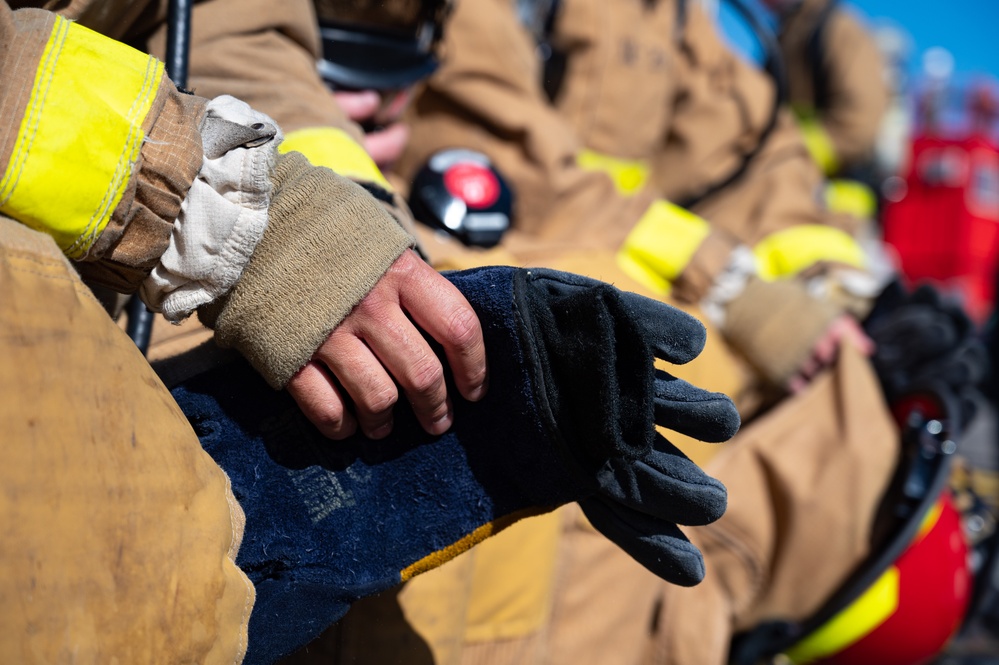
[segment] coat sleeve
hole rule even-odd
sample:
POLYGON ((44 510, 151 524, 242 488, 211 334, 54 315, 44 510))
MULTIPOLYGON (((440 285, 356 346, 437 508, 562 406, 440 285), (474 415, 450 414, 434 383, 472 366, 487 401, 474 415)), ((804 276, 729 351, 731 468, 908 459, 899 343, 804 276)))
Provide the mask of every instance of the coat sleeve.
POLYGON ((674 115, 665 145, 656 157, 654 180, 665 197, 680 201, 703 194, 718 182, 728 183, 691 207, 711 228, 704 241, 694 250, 676 282, 677 295, 686 300, 700 300, 724 265, 733 246, 740 243, 754 249, 764 278, 779 278, 796 274, 820 261, 860 266, 863 253, 848 232, 850 224, 828 213, 821 199, 823 176, 811 159, 797 128, 786 109, 774 113, 775 94, 772 82, 764 74, 743 61, 722 42, 711 20, 692 2, 678 50, 680 64, 674 115))
POLYGON ((225 139, 234 129, 267 125, 266 117, 230 96, 208 100, 179 92, 167 78, 161 61, 55 14, 33 8, 14 11, 4 2, 0 7, 0 104, 5 122, 0 126, 0 213, 53 238, 83 276, 125 293, 140 287, 147 305, 154 302, 150 289, 184 300, 175 313, 179 319, 204 304, 224 311, 230 320, 251 310, 261 329, 272 333, 261 351, 261 372, 270 376, 281 358, 303 362, 411 243, 411 239, 362 188, 337 188, 343 180, 323 168, 301 164, 302 179, 274 190, 273 142, 255 146, 225 139), (272 204, 280 194, 283 201, 316 199, 327 203, 326 225, 308 241, 309 251, 294 253, 269 249, 315 221, 316 217, 288 204, 279 211, 272 204), (277 333, 289 326, 282 304, 274 302, 279 292, 308 305, 309 316, 297 327, 306 340, 296 344, 277 333), (246 204, 246 183, 259 185, 250 209, 235 210, 235 222, 224 229, 219 204, 246 204), (307 277, 319 272, 334 284, 327 289, 307 277), (209 163, 233 155, 236 165, 219 164, 220 174, 209 163), (325 190, 301 185, 318 179, 328 183, 325 190), (222 149, 202 148, 216 134, 222 149), (340 196, 320 196, 332 189, 349 192, 340 196), (171 255, 178 270, 168 270, 171 255))
POLYGON ((867 160, 871 155, 883 116, 889 103, 889 91, 884 75, 883 59, 872 36, 854 13, 830 5, 829 0, 806 0, 781 20, 779 35, 780 45, 787 68, 790 98, 812 156, 828 175, 867 160))
POLYGON ((173 222, 203 161, 199 126, 206 108, 204 99, 179 93, 164 74, 162 62, 50 12, 32 9, 11 10, 7 3, 0 3, 0 131, 0 213, 53 237, 65 254, 76 261, 80 272, 121 292, 135 291, 169 245, 173 222))

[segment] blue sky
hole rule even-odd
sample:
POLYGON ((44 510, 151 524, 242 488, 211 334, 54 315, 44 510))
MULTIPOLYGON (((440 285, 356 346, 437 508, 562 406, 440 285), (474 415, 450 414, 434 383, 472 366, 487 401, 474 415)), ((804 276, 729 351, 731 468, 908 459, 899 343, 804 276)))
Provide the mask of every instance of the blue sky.
MULTIPOLYGON (((999 0, 844 0, 872 23, 888 22, 904 28, 912 38, 913 52, 911 63, 913 70, 919 69, 924 51, 934 47, 945 47, 954 57, 955 75, 965 76, 975 73, 985 73, 999 79, 999 0)), ((722 23, 734 43, 743 46, 747 44, 741 21, 729 22, 726 4, 722 2, 722 23)), ((749 0, 750 4, 756 4, 759 0, 749 0)), ((755 46, 748 46, 751 52, 755 50, 755 46)))
POLYGON ((864 15, 873 20, 888 18, 906 29, 913 36, 917 66, 925 49, 941 45, 954 55, 955 74, 989 73, 995 77, 999 77, 999 0, 851 0, 850 4, 856 6, 864 15))
POLYGON ((871 20, 889 19, 907 30, 913 39, 917 63, 926 49, 936 46, 941 46, 949 50, 954 57, 954 70, 956 74, 989 73, 999 78, 999 3, 995 0, 871 0, 851 0, 849 4, 853 5, 871 20))
MULTIPOLYGON (((911 37, 911 53, 909 61, 909 84, 918 89, 925 80, 921 75, 924 54, 935 47, 945 48, 953 58, 953 73, 950 90, 957 92, 964 88, 967 83, 980 81, 983 74, 991 78, 993 89, 999 90, 999 0, 843 0, 846 4, 851 5, 871 24, 892 24, 903 29, 911 37)), ((723 0, 720 21, 731 43, 752 59, 759 61, 760 53, 757 41, 750 35, 741 19, 737 19, 723 0)), ((751 4, 756 4, 759 0, 747 0, 751 4)))

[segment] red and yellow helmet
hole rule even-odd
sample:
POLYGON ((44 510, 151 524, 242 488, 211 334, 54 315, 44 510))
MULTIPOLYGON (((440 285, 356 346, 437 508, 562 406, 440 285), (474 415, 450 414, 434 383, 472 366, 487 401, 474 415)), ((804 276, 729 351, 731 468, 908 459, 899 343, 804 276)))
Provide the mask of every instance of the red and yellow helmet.
POLYGON ((930 386, 896 398, 892 409, 902 434, 902 452, 896 475, 879 511, 872 554, 813 615, 799 622, 776 620, 761 624, 734 639, 729 660, 734 665, 749 665, 764 662, 815 665, 924 665, 940 654, 963 625, 975 592, 970 538, 950 484, 953 461, 961 431, 960 403, 942 386, 930 386))
POLYGON ((860 597, 784 654, 794 665, 916 665, 927 662, 940 652, 960 626, 967 610, 972 590, 972 577, 969 565, 969 550, 959 514, 950 498, 950 492, 944 492, 923 519, 918 532, 911 544, 860 597))

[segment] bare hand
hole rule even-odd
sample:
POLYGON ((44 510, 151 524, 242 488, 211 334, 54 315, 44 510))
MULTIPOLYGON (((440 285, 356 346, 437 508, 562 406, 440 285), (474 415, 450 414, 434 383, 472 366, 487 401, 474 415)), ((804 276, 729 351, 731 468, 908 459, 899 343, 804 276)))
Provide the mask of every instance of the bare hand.
POLYGON ((400 256, 369 293, 331 334, 313 357, 286 385, 308 419, 325 435, 335 440, 351 436, 358 428, 371 439, 385 438, 393 427, 392 409, 399 397, 398 386, 404 391, 425 431, 435 435, 443 434, 453 423, 452 405, 446 390, 444 368, 415 325, 419 326, 443 347, 460 394, 469 401, 477 401, 485 395, 488 377, 482 332, 476 314, 462 294, 455 287, 409 249, 400 256), (355 414, 347 408, 344 389, 353 403, 355 414))
POLYGON ((344 92, 345 91, 334 92, 334 97, 350 119, 356 123, 375 122, 385 123, 379 129, 365 133, 364 142, 365 149, 380 168, 386 171, 401 156, 408 142, 409 130, 407 126, 399 121, 403 107, 396 112, 392 109, 383 109, 380 95, 374 91, 344 92))
POLYGON ((800 393, 820 371, 832 365, 838 356, 841 343, 848 342, 865 355, 870 356, 874 350, 874 344, 853 317, 847 314, 843 314, 832 322, 823 334, 816 342, 809 357, 805 361, 796 375, 789 380, 787 388, 793 393, 800 393))

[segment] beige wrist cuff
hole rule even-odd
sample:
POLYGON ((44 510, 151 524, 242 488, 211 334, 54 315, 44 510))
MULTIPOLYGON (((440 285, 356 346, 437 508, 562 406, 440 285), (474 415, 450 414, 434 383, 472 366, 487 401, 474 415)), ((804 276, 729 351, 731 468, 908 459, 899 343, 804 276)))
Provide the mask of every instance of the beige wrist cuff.
POLYGON ((770 282, 754 278, 749 280, 742 294, 732 300, 727 307, 723 333, 731 345, 767 380, 777 386, 784 386, 807 359, 816 341, 840 313, 836 307, 811 296, 800 282, 786 280, 770 282))
POLYGON ((304 365, 346 315, 362 299, 413 240, 371 195, 354 183, 322 167, 313 167, 301 154, 292 152, 278 157, 267 229, 236 286, 225 296, 198 309, 200 320, 215 330, 218 344, 238 349, 274 388, 281 388, 304 365))

